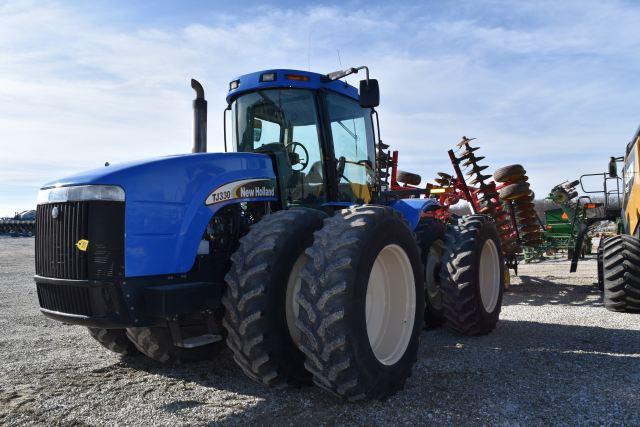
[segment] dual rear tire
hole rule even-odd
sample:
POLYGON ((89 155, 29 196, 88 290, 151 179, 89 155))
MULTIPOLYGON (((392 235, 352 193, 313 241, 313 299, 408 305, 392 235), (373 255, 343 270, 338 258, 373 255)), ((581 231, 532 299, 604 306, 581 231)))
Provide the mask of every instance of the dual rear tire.
POLYGON ((233 352, 235 361, 251 379, 271 387, 312 382, 336 395, 349 400, 383 398, 402 388, 416 360, 424 306, 424 293, 419 251, 413 234, 399 213, 387 207, 366 205, 343 210, 329 217, 317 211, 297 208, 278 212, 254 225, 242 241, 227 276, 228 288, 223 300, 226 311, 224 325, 228 332, 227 344, 233 352))
POLYGON ((499 236, 495 225, 488 217, 481 215, 470 215, 459 220, 457 224, 449 225, 445 241, 440 283, 442 292, 443 312, 447 326, 455 332, 467 335, 477 335, 486 334, 495 329, 501 310, 504 286, 505 266, 499 236))
POLYGON ((300 347, 306 356, 305 366, 312 373, 314 384, 340 397, 352 401, 367 399, 382 399, 403 388, 416 360, 424 308, 423 274, 419 251, 413 234, 400 214, 388 207, 365 205, 344 210, 325 220, 323 228, 315 233, 313 245, 306 251, 309 258, 301 273, 302 285, 298 298, 300 309, 297 325, 302 334, 300 347))

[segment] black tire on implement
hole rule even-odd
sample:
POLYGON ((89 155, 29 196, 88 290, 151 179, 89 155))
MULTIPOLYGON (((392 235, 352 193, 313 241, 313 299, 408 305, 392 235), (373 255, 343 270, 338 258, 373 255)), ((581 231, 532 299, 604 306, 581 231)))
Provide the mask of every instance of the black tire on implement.
POLYGON ((139 354, 139 352, 131 341, 127 337, 125 329, 112 329, 94 328, 88 327, 88 331, 91 337, 104 347, 113 352, 124 355, 131 356, 139 354))
POLYGON ((503 183, 520 179, 526 175, 526 171, 522 165, 516 164, 503 167, 496 170, 493 175, 495 181, 503 183))
MULTIPOLYGON (((365 205, 342 210, 325 220, 323 228, 315 233, 313 245, 306 251, 310 259, 302 270, 302 285, 298 298, 300 309, 297 324, 302 333, 301 348, 306 356, 306 367, 312 373, 315 384, 337 396, 352 401, 367 399, 382 399, 403 388, 417 358, 419 338, 423 323, 424 299, 423 275, 419 250, 413 234, 400 214, 388 207, 365 205), (388 250, 399 257, 411 271, 404 270, 408 295, 415 295, 415 306, 405 313, 404 321, 396 325, 388 324, 391 332, 399 330, 405 338, 392 344, 393 357, 387 358, 385 364, 378 357, 369 339, 367 320, 367 299, 370 275, 380 253, 388 250)), ((400 292, 387 294, 391 299, 400 292)), ((394 335, 385 334, 385 340, 394 335)), ((402 286, 398 277, 398 290, 402 286)))
POLYGON ((417 174, 412 173, 399 170, 397 172, 397 181, 410 185, 418 186, 421 182, 421 176, 417 174))
POLYGON ((609 239, 605 242, 603 254, 604 292, 603 296, 605 307, 612 311, 640 311, 640 240, 629 235, 619 235, 609 239))
POLYGON ((446 230, 446 225, 440 221, 433 219, 426 219, 420 221, 415 230, 416 238, 421 251, 421 257, 425 274, 425 306, 424 315, 425 325, 427 328, 441 326, 445 321, 443 312, 442 301, 442 297, 440 289, 440 271, 442 259, 444 239, 444 235, 446 230))
POLYGON ((305 208, 295 208, 289 210, 279 211, 266 217, 251 227, 250 232, 240 239, 240 245, 232 257, 232 265, 226 277, 227 290, 223 298, 225 313, 223 324, 228 333, 227 344, 234 354, 234 359, 250 379, 271 387, 306 384, 311 382, 311 375, 304 367, 304 355, 296 346, 298 332, 295 326, 295 312, 293 308, 295 292, 295 281, 306 259, 303 251, 313 243, 313 233, 322 227, 323 221, 327 216, 324 212, 305 208))
POLYGON ((504 288, 505 266, 498 233, 494 223, 487 217, 483 215, 470 215, 460 219, 457 225, 449 225, 445 239, 445 245, 441 275, 441 287, 443 299, 444 314, 447 326, 456 332, 469 335, 487 334, 494 329, 499 319, 504 288), (488 299, 486 308, 482 296, 480 282, 482 273, 480 268, 482 255, 490 257, 489 253, 483 254, 485 250, 491 252, 499 265, 492 266, 497 275, 494 282, 490 288, 491 293, 488 299))
MULTIPOLYGON (((175 346, 170 332, 168 327, 137 327, 135 328, 127 328, 126 333, 128 338, 140 352, 153 360, 162 364, 168 365, 194 362, 211 359, 221 351, 224 347, 221 341, 199 347, 191 348, 184 348, 175 346)), ((205 325, 184 326, 182 330, 192 336, 201 335, 207 333, 205 325)))

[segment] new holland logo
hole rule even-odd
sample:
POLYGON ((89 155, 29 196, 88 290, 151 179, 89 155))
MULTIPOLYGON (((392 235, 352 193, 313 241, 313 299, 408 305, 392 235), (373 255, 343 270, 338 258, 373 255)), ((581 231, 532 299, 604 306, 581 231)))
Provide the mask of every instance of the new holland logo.
POLYGON ((87 251, 89 243, 89 241, 85 239, 80 239, 75 245, 77 249, 84 252, 87 251))
POLYGON ((276 187, 275 180, 271 179, 249 179, 232 182, 219 187, 209 194, 205 202, 206 205, 209 205, 226 202, 235 199, 275 199, 276 195, 276 187))

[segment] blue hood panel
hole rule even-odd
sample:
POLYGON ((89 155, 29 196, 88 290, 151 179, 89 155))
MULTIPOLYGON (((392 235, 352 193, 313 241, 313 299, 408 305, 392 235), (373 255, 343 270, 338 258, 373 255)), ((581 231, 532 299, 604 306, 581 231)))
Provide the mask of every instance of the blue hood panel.
MULTIPOLYGON (((226 204, 205 205, 206 198, 214 189, 229 182, 253 178, 274 179, 275 175, 270 158, 264 154, 242 153, 199 153, 165 157, 151 160, 110 166, 90 171, 49 183, 44 187, 90 184, 117 185, 125 190, 126 203, 125 212, 125 273, 127 277, 186 273, 193 266, 199 244, 206 226, 213 214, 226 204)), ((234 199, 234 203, 256 199, 234 199)), ((273 197, 267 200, 277 200, 273 197)))

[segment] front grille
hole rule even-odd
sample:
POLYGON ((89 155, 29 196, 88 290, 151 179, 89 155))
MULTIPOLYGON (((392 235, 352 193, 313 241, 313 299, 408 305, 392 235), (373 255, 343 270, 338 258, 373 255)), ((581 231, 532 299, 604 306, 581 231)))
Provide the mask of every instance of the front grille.
POLYGON ((120 202, 84 201, 46 204, 37 206, 36 231, 36 274, 43 277, 79 280, 110 280, 122 277, 124 273, 124 203, 120 202), (86 251, 79 250, 76 244, 83 239, 89 242, 86 251), (51 214, 57 209, 57 219, 51 214))
POLYGON ((36 228, 36 274, 40 276, 56 278, 84 280, 88 278, 87 273, 87 253, 77 249, 75 245, 81 239, 87 239, 89 226, 88 219, 89 208, 86 202, 70 202, 41 205, 37 207, 36 228), (53 217, 52 213, 56 209, 58 213, 57 218, 53 217))
POLYGON ((37 292, 40 306, 45 309, 57 312, 87 316, 91 316, 92 314, 90 291, 89 287, 80 285, 56 285, 45 283, 37 283, 37 292))

